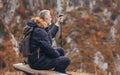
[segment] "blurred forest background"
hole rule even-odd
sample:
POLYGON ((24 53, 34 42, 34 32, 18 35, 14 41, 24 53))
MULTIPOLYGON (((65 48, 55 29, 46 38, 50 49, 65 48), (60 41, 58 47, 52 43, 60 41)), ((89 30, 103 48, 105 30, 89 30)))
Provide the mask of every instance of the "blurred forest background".
MULTIPOLYGON (((63 43, 63 47, 65 50, 66 56, 67 56, 71 59, 71 63, 70 65, 67 69, 68 71, 83 72, 95 73, 97 75, 120 75, 120 0, 0 0, 0 73, 7 72, 15 72, 12 65, 19 62, 20 57, 18 55, 19 52, 17 51, 16 44, 18 39, 22 32, 22 29, 31 18, 32 17, 39 15, 39 12, 43 9, 48 9, 51 11, 53 19, 53 23, 54 23, 59 14, 64 14, 65 18, 65 20, 63 24, 63 30, 62 35, 63 33, 63 40, 62 38, 63 43)), ((59 46, 59 39, 60 41, 59 35, 59 31, 54 41, 54 46, 59 46)))

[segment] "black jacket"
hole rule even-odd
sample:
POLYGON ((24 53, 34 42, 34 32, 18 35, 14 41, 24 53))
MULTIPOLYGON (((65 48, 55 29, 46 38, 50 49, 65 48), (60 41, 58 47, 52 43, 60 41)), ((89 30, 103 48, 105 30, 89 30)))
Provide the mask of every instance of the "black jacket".
POLYGON ((35 21, 33 21, 32 20, 28 22, 29 27, 30 26, 33 26, 34 28, 34 29, 31 35, 30 40, 30 50, 32 54, 32 56, 31 54, 28 58, 28 62, 30 66, 34 65, 35 63, 39 61, 41 63, 46 63, 50 61, 46 59, 49 59, 56 58, 60 56, 59 52, 55 50, 52 46, 52 37, 53 39, 58 30, 58 27, 54 25, 48 32, 48 28, 44 29, 45 28, 41 28, 36 25, 37 24, 33 22, 35 21), (40 49, 40 54, 39 55, 40 55, 38 59, 38 49, 39 47, 40 49))

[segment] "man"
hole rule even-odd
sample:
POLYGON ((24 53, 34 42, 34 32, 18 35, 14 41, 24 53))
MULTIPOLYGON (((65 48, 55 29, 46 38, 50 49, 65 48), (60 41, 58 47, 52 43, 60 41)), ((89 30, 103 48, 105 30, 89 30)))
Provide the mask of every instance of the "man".
POLYGON ((48 10, 42 10, 40 13, 40 17, 31 18, 33 19, 27 23, 29 24, 27 25, 31 26, 35 27, 34 28, 30 38, 30 50, 32 54, 28 58, 28 64, 29 64, 31 68, 39 70, 48 70, 54 68, 54 70, 59 72, 66 73, 66 69, 70 63, 70 59, 68 57, 64 56, 64 52, 62 48, 54 49, 52 46, 52 38, 54 38, 56 33, 57 33, 58 29, 60 25, 61 24, 59 23, 63 21, 63 17, 59 17, 57 20, 57 21, 53 27, 49 30, 48 31, 48 26, 51 22, 52 18, 51 19, 50 11, 48 10))

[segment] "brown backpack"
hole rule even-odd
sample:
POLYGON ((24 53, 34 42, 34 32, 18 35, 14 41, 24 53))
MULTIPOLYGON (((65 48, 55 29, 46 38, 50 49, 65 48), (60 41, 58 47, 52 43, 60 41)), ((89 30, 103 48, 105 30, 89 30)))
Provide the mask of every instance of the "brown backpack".
POLYGON ((26 25, 23 30, 23 32, 18 41, 18 46, 20 53, 25 57, 29 57, 27 56, 31 55, 30 50, 30 37, 32 32, 34 28, 27 25, 26 25))

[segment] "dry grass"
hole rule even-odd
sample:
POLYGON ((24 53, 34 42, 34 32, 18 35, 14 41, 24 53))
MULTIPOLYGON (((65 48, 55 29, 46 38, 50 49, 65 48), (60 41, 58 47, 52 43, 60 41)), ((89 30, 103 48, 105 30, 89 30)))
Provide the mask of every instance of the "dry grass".
POLYGON ((88 73, 84 73, 72 72, 68 72, 68 74, 73 75, 95 75, 93 74, 88 73))

